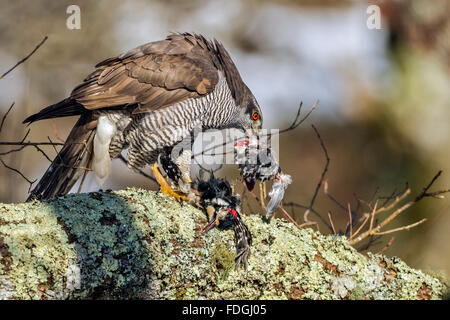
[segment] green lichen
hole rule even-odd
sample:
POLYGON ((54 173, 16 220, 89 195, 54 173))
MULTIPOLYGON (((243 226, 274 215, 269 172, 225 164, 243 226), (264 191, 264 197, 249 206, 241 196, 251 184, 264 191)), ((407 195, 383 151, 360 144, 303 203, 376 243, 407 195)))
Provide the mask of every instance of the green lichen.
POLYGON ((436 277, 411 268, 397 258, 371 254, 367 257, 360 254, 342 237, 324 236, 310 229, 299 230, 292 224, 280 219, 272 219, 268 224, 256 215, 242 217, 252 233, 253 241, 247 270, 234 270, 234 242, 232 230, 222 231, 214 229, 204 235, 202 228, 207 222, 205 215, 200 209, 153 192, 132 188, 123 191, 71 194, 46 201, 21 204, 0 204, 0 298, 10 299, 87 298, 127 299, 132 298, 155 299, 364 299, 436 299, 442 297, 449 288, 436 277))
POLYGON ((234 260, 235 254, 231 251, 222 243, 218 242, 215 247, 211 255, 211 259, 213 263, 213 267, 216 268, 220 275, 220 280, 226 280, 226 279, 234 266, 234 260))
POLYGON ((351 292, 348 298, 351 300, 363 300, 365 297, 364 290, 360 286, 356 286, 351 292))

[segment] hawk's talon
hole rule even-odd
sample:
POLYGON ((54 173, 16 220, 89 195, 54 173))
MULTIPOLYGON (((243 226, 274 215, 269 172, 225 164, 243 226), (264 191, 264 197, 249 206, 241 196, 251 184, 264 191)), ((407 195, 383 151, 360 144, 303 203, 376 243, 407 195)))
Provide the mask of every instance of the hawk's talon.
POLYGON ((155 178, 160 186, 159 192, 163 193, 162 194, 176 198, 179 201, 185 201, 187 200, 186 196, 178 194, 178 193, 173 190, 162 175, 160 171, 157 163, 155 163, 152 167, 152 171, 155 178))

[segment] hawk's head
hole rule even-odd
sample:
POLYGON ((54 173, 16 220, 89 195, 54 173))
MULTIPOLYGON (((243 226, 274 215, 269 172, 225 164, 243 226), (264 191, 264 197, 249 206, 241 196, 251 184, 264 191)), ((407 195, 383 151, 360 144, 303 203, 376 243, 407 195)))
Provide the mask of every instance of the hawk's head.
POLYGON ((245 94, 240 105, 241 109, 235 120, 235 126, 244 130, 250 130, 250 133, 260 134, 262 128, 263 122, 262 113, 258 103, 249 88, 244 84, 244 88, 245 94))

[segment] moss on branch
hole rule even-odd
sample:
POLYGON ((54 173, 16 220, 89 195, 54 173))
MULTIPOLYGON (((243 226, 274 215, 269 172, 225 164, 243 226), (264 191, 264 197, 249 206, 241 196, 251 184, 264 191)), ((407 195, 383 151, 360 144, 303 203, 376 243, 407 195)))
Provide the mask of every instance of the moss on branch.
POLYGON ((299 230, 292 224, 276 218, 269 223, 263 222, 259 216, 242 216, 254 236, 248 270, 234 271, 234 250, 233 231, 214 230, 204 235, 202 229, 207 221, 203 212, 187 204, 181 205, 173 199, 148 191, 133 188, 122 191, 64 195, 44 202, 37 201, 21 204, 0 204, 0 299, 84 299, 97 298, 128 299, 132 298, 153 299, 391 299, 440 299, 446 294, 448 287, 438 278, 409 267, 398 258, 372 254, 365 256, 359 253, 342 237, 324 236, 310 229, 299 230))

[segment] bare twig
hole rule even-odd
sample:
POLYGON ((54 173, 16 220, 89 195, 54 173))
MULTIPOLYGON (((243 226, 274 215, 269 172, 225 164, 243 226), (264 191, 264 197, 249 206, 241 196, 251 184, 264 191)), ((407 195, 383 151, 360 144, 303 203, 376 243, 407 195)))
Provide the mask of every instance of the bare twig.
MULTIPOLYGON (((434 192, 429 193, 428 191, 434 183, 439 177, 443 171, 439 171, 432 179, 419 195, 399 208, 395 209, 389 216, 380 223, 373 227, 373 222, 375 214, 384 211, 386 211, 385 207, 378 210, 376 208, 377 202, 371 214, 371 220, 370 224, 369 229, 356 238, 354 238, 349 242, 353 244, 357 243, 368 237, 371 237, 377 235, 382 235, 399 231, 403 230, 407 230, 424 222, 427 219, 422 219, 422 220, 413 224, 390 230, 386 231, 381 231, 381 229, 393 220, 400 214, 417 202, 426 197, 436 197, 446 193, 450 192, 450 189, 441 190, 434 192)), ((408 194, 409 194, 409 188, 401 195, 396 197, 393 203, 387 207, 393 207, 394 204, 396 204, 408 194)))
MULTIPOLYGON (((297 228, 301 229, 303 227, 299 225, 298 224, 287 211, 283 208, 282 203, 279 207, 279 208, 288 220, 292 222, 297 228)), ((312 222, 309 224, 314 224, 317 222, 312 222)))
POLYGON ((380 242, 381 241, 377 241, 383 236, 370 236, 369 239, 369 241, 365 244, 361 246, 356 248, 358 252, 359 251, 363 251, 367 250, 372 246, 380 242))
MULTIPOLYGON (((280 130, 276 133, 270 133, 259 135, 259 138, 268 137, 272 137, 270 136, 281 134, 295 129, 305 121, 315 109, 317 106, 320 100, 316 100, 316 101, 306 115, 301 119, 299 119, 300 117, 302 106, 303 103, 301 102, 294 120, 290 126, 284 129, 280 130)), ((231 139, 227 141, 220 144, 214 145, 196 154, 192 155, 193 159, 194 158, 200 155, 216 155, 216 153, 206 154, 205 153, 220 147, 223 147, 231 143, 236 142, 235 139, 231 139)), ((224 153, 225 154, 228 152, 224 153)))
POLYGON ((52 128, 54 133, 54 137, 55 136, 57 140, 61 141, 63 143, 66 141, 64 140, 59 136, 55 121, 53 120, 55 119, 51 119, 52 128))
POLYGON ((28 193, 29 192, 32 186, 36 181, 37 180, 32 181, 29 179, 20 171, 19 170, 7 165, 0 157, 0 161, 3 165, 6 168, 17 173, 18 174, 29 183, 30 187, 29 185, 28 193))
POLYGON ((260 199, 260 204, 264 211, 266 210, 266 206, 264 202, 265 199, 264 194, 263 187, 263 183, 259 183, 260 199))
POLYGON ((48 155, 37 145, 34 145, 35 149, 41 153, 49 162, 53 162, 52 161, 48 155))
MULTIPOLYGON (((89 170, 85 170, 83 173, 82 179, 80 183, 78 188, 77 193, 81 193, 83 185, 85 181, 88 171, 89 170)), ((88 164, 88 167, 92 166, 91 165, 92 159, 91 159, 88 164)))
POLYGON ((333 234, 336 234, 336 232, 332 218, 331 213, 332 212, 328 211, 328 217, 332 228, 333 234))
POLYGON ((317 106, 319 102, 319 100, 316 100, 315 102, 308 112, 303 118, 299 120, 300 114, 301 114, 302 102, 300 104, 298 109, 297 114, 292 123, 288 128, 280 130, 278 133, 279 134, 293 130, 303 123, 310 115, 315 109, 317 106))
POLYGON ((376 214, 388 211, 392 209, 396 206, 397 206, 399 202, 400 202, 404 199, 410 194, 411 190, 409 188, 405 190, 404 193, 396 197, 392 203, 390 205, 382 207, 377 210, 376 214))
POLYGON ((328 152, 322 139, 317 129, 313 124, 312 127, 314 130, 319 140, 326 159, 326 163, 323 171, 322 172, 320 179, 317 185, 310 203, 307 209, 304 214, 304 221, 308 223, 308 216, 312 209, 314 205, 315 200, 322 184, 329 167, 330 159, 328 155, 328 152))
POLYGON ((387 250, 392 244, 395 239, 395 237, 392 237, 389 241, 384 248, 378 251, 377 254, 380 254, 387 250))
MULTIPOLYGON (((154 182, 157 182, 155 178, 149 175, 139 168, 133 167, 138 173, 148 179, 149 179, 154 182)), ((127 165, 128 163, 127 159, 121 154, 120 154, 116 157, 119 159, 125 164, 127 165)))
MULTIPOLYGON (((323 181, 324 190, 324 194, 341 209, 346 213, 347 213, 348 208, 347 208, 343 205, 330 194, 328 190, 328 181, 326 180, 323 181)), ((356 212, 352 211, 351 210, 352 216, 352 217, 356 216, 356 212)))
POLYGON ((64 144, 65 143, 51 142, 23 142, 18 141, 6 142, 1 142, 0 140, 0 145, 19 146, 17 145, 24 146, 46 146, 44 145, 51 146, 63 146, 64 144))
POLYGON ((427 220, 426 218, 423 219, 415 223, 408 225, 393 229, 386 231, 381 232, 377 232, 378 235, 383 235, 387 234, 404 230, 408 230, 416 226, 421 224, 427 220))
POLYGON ((363 222, 361 224, 358 229, 357 229, 353 235, 353 237, 357 237, 355 236, 362 230, 364 226, 371 216, 372 215, 367 214, 366 215, 363 222))
POLYGON ((371 214, 371 218, 369 228, 369 232, 371 231, 373 227, 373 223, 377 207, 378 203, 378 201, 376 201, 372 211, 371 214))
POLYGON ((0 76, 0 79, 4 78, 4 77, 12 71, 31 57, 44 43, 48 38, 48 36, 45 36, 41 42, 25 57, 19 61, 12 67, 7 71, 0 76))
MULTIPOLYGON (((319 212, 317 212, 314 208, 310 208, 310 212, 314 214, 317 218, 321 220, 324 225, 327 226, 330 231, 333 231, 332 227, 329 225, 319 212)), ((292 202, 289 202, 283 203, 283 206, 298 207, 298 208, 307 209, 309 208, 309 206, 294 202, 290 201, 292 202)))
POLYGON ((24 145, 16 149, 13 149, 3 152, 0 153, 0 156, 3 156, 11 153, 18 152, 22 150, 27 146, 24 145))
POLYGON ((352 213, 350 206, 350 203, 348 203, 348 207, 349 223, 350 232, 349 235, 349 239, 351 240, 353 236, 352 228, 353 224, 352 213))
POLYGON ((2 131, 5 120, 12 108, 14 107, 15 103, 14 101, 9 108, 2 118, 0 125, 0 132, 2 131))

